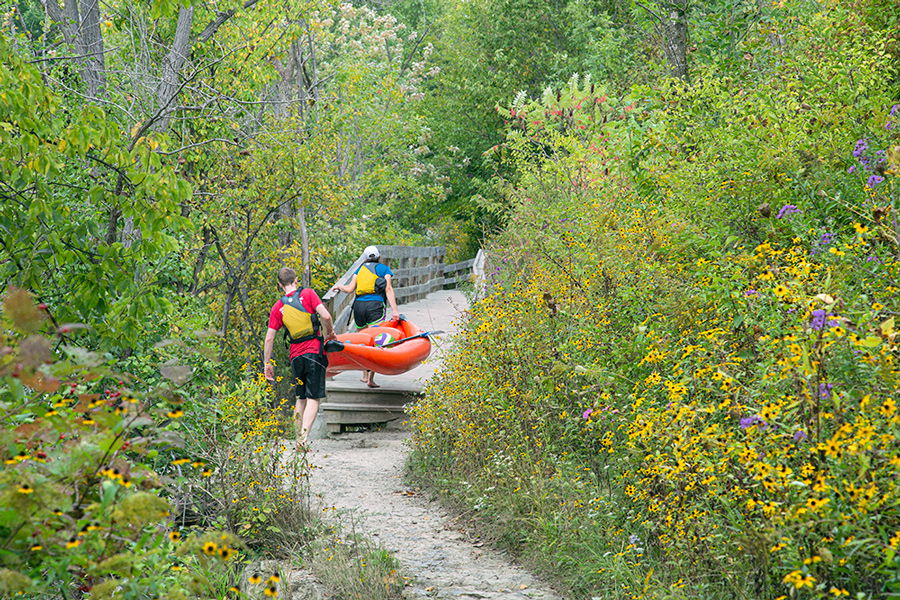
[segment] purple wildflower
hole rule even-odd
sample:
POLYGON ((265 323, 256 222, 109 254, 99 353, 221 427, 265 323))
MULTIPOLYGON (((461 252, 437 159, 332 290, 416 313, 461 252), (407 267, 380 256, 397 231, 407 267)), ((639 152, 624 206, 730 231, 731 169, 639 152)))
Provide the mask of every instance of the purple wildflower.
POLYGON ((900 111, 900 104, 896 104, 894 105, 893 105, 889 113, 891 117, 897 116, 900 111))
POLYGON ((806 440, 808 436, 804 430, 799 430, 794 433, 793 439, 795 443, 806 440))
POLYGON ((779 211, 776 216, 777 219, 781 219, 790 215, 803 212, 797 206, 790 204, 785 204, 779 211))
POLYGON ((583 415, 583 419, 585 420, 589 420, 593 411, 593 410, 589 408, 584 411, 583 415))
POLYGON ((855 165, 851 165, 848 169, 848 174, 853 172, 854 171, 856 166, 855 165))
POLYGON ((834 234, 829 232, 824 232, 820 238, 817 243, 817 247, 814 247, 811 252, 813 255, 817 253, 819 249, 824 248, 830 245, 834 238, 834 234))
POLYGON ((744 291, 744 296, 747 298, 754 298, 759 296, 758 291, 752 288, 749 289, 744 291))
POLYGON ((832 394, 833 384, 829 383, 819 383, 819 394, 820 398, 824 399, 828 399, 832 394))
POLYGON ((766 428, 767 424, 760 416, 754 415, 755 416, 745 417, 740 420, 740 426, 742 430, 746 430, 754 426, 759 426, 761 430, 766 428))
POLYGON ((818 331, 822 329, 825 322, 826 314, 823 309, 819 309, 812 311, 812 318, 810 324, 811 329, 818 331))
POLYGON ((868 142, 864 139, 859 139, 856 143, 853 152, 853 156, 858 158, 862 156, 868 148, 868 142))
POLYGON ((866 185, 871 188, 875 187, 875 186, 884 181, 884 177, 880 176, 876 174, 872 174, 868 179, 866 185))

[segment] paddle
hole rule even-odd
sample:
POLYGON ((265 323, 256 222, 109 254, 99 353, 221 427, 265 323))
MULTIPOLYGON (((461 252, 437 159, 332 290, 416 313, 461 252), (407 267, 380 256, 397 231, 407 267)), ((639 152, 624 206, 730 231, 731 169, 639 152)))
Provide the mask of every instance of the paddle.
MULTIPOLYGON (((382 345, 378 348, 385 348, 400 344, 409 340, 435 335, 439 335, 445 332, 441 330, 436 330, 434 331, 427 331, 382 345)), ((331 340, 326 342, 325 341, 324 350, 326 353, 331 352, 342 352, 345 348, 345 343, 338 340, 331 340)))
POLYGON ((393 346, 413 339, 435 335, 439 335, 445 332, 441 330, 436 330, 434 331, 427 331, 411 336, 382 345, 381 348, 385 348, 393 346))

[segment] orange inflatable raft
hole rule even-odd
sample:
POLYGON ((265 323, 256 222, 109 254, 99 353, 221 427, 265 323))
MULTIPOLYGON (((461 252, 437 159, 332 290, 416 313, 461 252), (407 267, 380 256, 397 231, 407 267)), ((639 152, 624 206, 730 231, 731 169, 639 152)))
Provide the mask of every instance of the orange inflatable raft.
POLYGON ((437 331, 424 331, 402 316, 398 319, 384 322, 355 332, 337 335, 337 342, 327 342, 325 348, 328 358, 327 376, 331 376, 343 371, 354 370, 371 370, 384 375, 396 375, 407 372, 420 364, 430 355, 431 343, 429 336, 444 333, 437 331), (392 338, 392 342, 382 345, 375 344, 379 334, 387 334, 392 338))

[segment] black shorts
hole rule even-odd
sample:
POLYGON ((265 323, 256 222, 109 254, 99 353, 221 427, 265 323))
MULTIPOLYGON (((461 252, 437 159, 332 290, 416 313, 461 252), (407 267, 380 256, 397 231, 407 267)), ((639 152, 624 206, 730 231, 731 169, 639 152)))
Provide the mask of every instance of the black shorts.
POLYGON ((301 399, 306 398, 319 400, 325 398, 325 381, 327 362, 324 354, 306 353, 291 359, 291 368, 295 386, 296 398, 301 399))
POLYGON ((368 301, 355 301, 353 304, 353 314, 355 323, 358 329, 364 328, 383 321, 386 314, 386 306, 384 302, 377 300, 372 300, 368 301))

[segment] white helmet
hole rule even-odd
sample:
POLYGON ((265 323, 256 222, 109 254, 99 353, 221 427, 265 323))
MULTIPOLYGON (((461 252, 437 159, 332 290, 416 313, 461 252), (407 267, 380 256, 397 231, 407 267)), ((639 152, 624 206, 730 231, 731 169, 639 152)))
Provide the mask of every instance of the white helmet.
POLYGON ((380 252, 376 246, 369 246, 364 249, 363 255, 365 260, 374 260, 380 258, 380 252))

